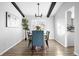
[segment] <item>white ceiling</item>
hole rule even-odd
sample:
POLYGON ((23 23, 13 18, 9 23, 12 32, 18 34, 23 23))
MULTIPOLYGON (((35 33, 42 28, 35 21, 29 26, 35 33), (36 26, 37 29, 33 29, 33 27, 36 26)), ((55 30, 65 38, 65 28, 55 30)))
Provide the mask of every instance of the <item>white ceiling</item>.
MULTIPOLYGON (((36 12, 37 15, 38 13, 38 8, 37 3, 39 2, 16 2, 16 3, 24 14, 26 15, 30 15, 34 16, 36 12)), ((39 12, 41 15, 41 12, 43 16, 47 16, 47 14, 51 4, 51 2, 40 2, 39 8, 39 12)))

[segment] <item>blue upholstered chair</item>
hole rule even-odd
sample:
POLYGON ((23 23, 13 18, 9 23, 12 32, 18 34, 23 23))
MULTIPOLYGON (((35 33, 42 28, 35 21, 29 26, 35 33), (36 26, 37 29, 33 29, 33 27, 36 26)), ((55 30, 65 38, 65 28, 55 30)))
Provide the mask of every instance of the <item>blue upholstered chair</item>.
POLYGON ((36 49, 34 48, 39 47, 44 48, 44 32, 42 31, 32 31, 32 49, 36 49))

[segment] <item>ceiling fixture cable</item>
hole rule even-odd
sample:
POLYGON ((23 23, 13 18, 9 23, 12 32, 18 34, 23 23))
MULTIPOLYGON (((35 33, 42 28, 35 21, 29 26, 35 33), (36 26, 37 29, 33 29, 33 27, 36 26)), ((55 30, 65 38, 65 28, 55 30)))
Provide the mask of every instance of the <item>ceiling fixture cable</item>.
POLYGON ((42 17, 42 13, 40 16, 39 13, 39 5, 41 4, 37 3, 38 7, 38 15, 35 14, 35 17, 42 17))

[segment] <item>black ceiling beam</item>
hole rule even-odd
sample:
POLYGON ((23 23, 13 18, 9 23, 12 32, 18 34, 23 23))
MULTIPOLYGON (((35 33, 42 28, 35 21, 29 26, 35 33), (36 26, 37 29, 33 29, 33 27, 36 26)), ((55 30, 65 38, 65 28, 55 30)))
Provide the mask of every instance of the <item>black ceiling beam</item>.
POLYGON ((14 6, 19 12, 24 18, 25 16, 20 9, 15 2, 11 2, 14 6))
POLYGON ((56 3, 57 2, 52 2, 49 9, 47 16, 48 17, 49 17, 56 3))

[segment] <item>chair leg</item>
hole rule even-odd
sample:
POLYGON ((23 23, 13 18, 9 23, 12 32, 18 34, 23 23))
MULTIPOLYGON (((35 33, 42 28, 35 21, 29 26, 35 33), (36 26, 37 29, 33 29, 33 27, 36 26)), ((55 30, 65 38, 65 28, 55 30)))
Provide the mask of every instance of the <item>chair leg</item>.
POLYGON ((48 41, 48 40, 46 40, 46 44, 49 48, 48 41))
POLYGON ((32 50, 35 50, 36 46, 32 46, 32 50))
POLYGON ((44 49, 44 46, 41 46, 42 50, 44 49))
POLYGON ((29 39, 28 47, 29 47, 32 41, 30 40, 29 39))

